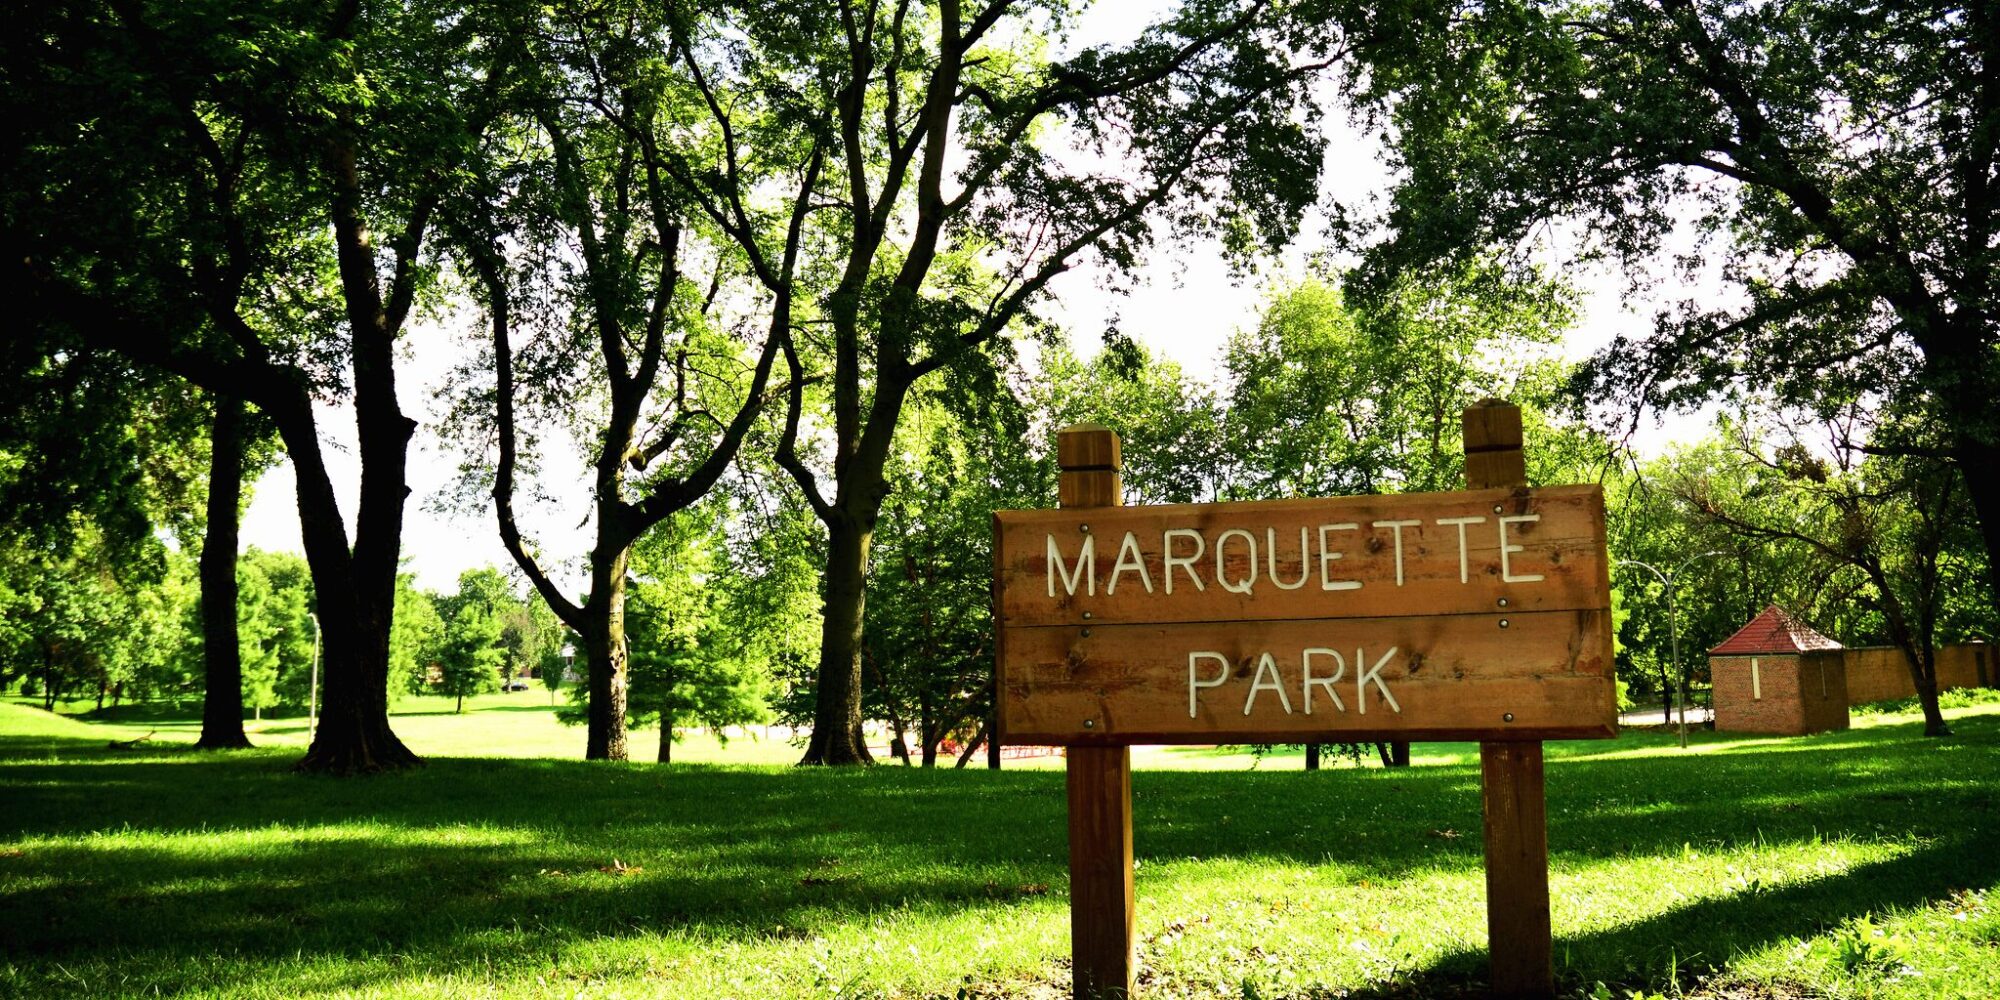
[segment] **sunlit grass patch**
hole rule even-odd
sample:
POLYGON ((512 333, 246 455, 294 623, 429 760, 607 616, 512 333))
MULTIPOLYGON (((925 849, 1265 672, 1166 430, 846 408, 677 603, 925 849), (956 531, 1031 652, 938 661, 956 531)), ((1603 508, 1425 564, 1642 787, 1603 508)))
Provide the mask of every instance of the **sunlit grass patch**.
MULTIPOLYGON (((1049 770, 801 770, 783 766, 591 764, 570 760, 438 756, 418 770, 351 781, 297 776, 288 747, 219 755, 150 744, 113 751, 133 726, 52 718, 36 709, 0 704, 0 995, 366 996, 981 997, 1065 995, 1068 925, 1062 774, 1049 770)), ((1787 740, 1700 735, 1689 752, 1661 733, 1551 747, 1548 775, 1555 952, 1564 989, 1671 992, 1709 974, 1844 997, 1993 997, 2000 928, 1993 906, 2000 714, 1980 705, 1953 714, 1958 737, 1922 740, 1909 716, 1822 737, 1787 740)), ((1299 771, 1296 756, 1252 761, 1227 747, 1146 750, 1134 781, 1141 991, 1151 997, 1322 997, 1366 986, 1404 997, 1478 981, 1486 942, 1475 746, 1419 745, 1417 768, 1299 771)))

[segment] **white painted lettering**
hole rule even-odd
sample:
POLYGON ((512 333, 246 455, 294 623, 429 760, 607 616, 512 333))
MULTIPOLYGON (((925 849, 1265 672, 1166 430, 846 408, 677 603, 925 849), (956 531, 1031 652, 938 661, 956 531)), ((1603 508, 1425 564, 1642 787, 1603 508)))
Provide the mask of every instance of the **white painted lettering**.
POLYGON ((1146 592, 1150 595, 1155 590, 1134 533, 1129 531, 1124 534, 1115 566, 1107 585, 1107 594, 1114 594, 1120 575, 1130 569, 1138 574, 1146 592))
POLYGON ((1472 524, 1482 524, 1487 519, 1481 515, 1455 518, 1440 518, 1435 522, 1440 525, 1457 525, 1460 576, 1462 584, 1469 582, 1469 564, 1466 526, 1472 524))
POLYGON ((1070 569, 1064 561, 1058 543, 1051 533, 1047 538, 1046 550, 1048 565, 1048 597, 1056 597, 1056 582, 1059 576, 1063 579, 1067 595, 1075 596, 1079 582, 1086 582, 1086 594, 1095 595, 1095 584, 1094 537, 1084 535, 1082 550, 1074 570, 1070 569))
POLYGON ((1328 541, 1328 532, 1338 530, 1358 530, 1358 523, 1350 523, 1323 524, 1318 526, 1319 562, 1322 591, 1339 591, 1361 589, 1362 583, 1356 580, 1334 580, 1331 574, 1331 564, 1344 556, 1343 552, 1333 551, 1328 541))
POLYGON ((1275 528, 1267 528, 1266 548, 1268 576, 1273 584, 1282 590, 1296 590, 1303 586, 1312 573, 1308 562, 1308 533, 1305 527, 1301 525, 1299 533, 1299 576, 1296 580, 1288 584, 1279 579, 1277 545, 1275 538, 1275 528))
POLYGON ((1188 655, 1188 705, 1190 718, 1197 718, 1197 691, 1201 688, 1210 688, 1222 685, 1228 678, 1230 670, 1230 661, 1220 653, 1209 651, 1191 651, 1188 655), (1199 679, 1198 662, 1204 659, 1216 661, 1222 667, 1213 680, 1204 681, 1199 679))
POLYGON ((1292 708, 1287 695, 1282 685, 1282 678, 1273 656, 1268 652, 1264 652, 1259 661, 1244 706, 1243 713, 1246 717, 1251 714, 1257 693, 1261 690, 1269 690, 1277 693, 1283 710, 1286 714, 1292 714, 1292 708), (1267 683, 1265 678, 1268 673, 1270 679, 1267 683))
POLYGON ((1313 689, 1316 685, 1321 687, 1334 704, 1336 711, 1345 711, 1345 707, 1334 685, 1344 677, 1347 662, 1340 653, 1332 649, 1315 647, 1302 650, 1303 685, 1302 689, 1303 712, 1307 715, 1313 714, 1313 689), (1334 658, 1335 667, 1332 675, 1322 678, 1314 678, 1311 662, 1315 654, 1334 658))
POLYGON ((1206 546, 1201 534, 1193 529, 1167 529, 1163 536, 1163 570, 1165 593, 1171 596, 1174 592, 1173 570, 1177 565, 1185 569, 1197 592, 1205 589, 1195 567, 1205 552, 1206 546), (1176 557, 1173 552, 1173 543, 1177 537, 1191 538, 1196 546, 1193 554, 1184 558, 1176 557))
POLYGON ((1217 541, 1215 555, 1215 573, 1218 584, 1221 588, 1232 593, 1247 595, 1251 592, 1258 575, 1257 545, 1254 535, 1244 529, 1229 529, 1221 534, 1217 541), (1247 573, 1242 579, 1232 582, 1226 576, 1226 562, 1225 557, 1226 543, 1232 538, 1241 538, 1248 550, 1247 573))
POLYGON ((1361 649, 1357 649, 1355 664, 1357 675, 1357 713, 1366 714, 1365 702, 1368 683, 1373 680, 1382 698, 1394 712, 1400 713, 1400 707, 1380 675, 1382 669, 1398 651, 1396 647, 1392 647, 1378 658, 1373 667, 1364 669, 1362 665, 1367 662, 1361 649))
POLYGON ((1372 527, 1388 527, 1392 529, 1394 544, 1395 584, 1399 587, 1404 586, 1404 557, 1402 528, 1421 525, 1421 520, 1372 521, 1372 527))
POLYGON ((1509 559, 1510 553, 1523 551, 1523 546, 1508 544, 1508 525, 1512 523, 1534 523, 1540 521, 1540 515, 1513 515, 1498 517, 1498 527, 1500 547, 1501 575, 1503 582, 1536 582, 1544 579, 1542 574, 1526 574, 1516 575, 1512 573, 1509 559))

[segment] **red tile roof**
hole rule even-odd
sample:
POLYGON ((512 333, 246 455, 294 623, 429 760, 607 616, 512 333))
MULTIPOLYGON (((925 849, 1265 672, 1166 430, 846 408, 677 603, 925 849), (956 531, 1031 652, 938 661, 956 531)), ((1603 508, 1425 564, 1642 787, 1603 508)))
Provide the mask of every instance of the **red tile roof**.
POLYGON ((1771 605, 1736 633, 1709 651, 1710 656, 1786 654, 1815 650, 1843 648, 1839 643, 1819 633, 1777 605, 1771 605))

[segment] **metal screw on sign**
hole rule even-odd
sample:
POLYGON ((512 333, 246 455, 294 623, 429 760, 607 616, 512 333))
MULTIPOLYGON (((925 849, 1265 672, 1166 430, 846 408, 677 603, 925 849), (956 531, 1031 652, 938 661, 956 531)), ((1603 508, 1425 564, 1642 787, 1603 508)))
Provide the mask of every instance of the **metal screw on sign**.
POLYGON ((1511 723, 1513 722, 1515 717, 1513 713, 1503 713, 1503 721, 1511 723))
POLYGON ((1510 627, 1510 621, 1504 618, 1499 620, 1498 624, 1500 628, 1505 629, 1510 627))

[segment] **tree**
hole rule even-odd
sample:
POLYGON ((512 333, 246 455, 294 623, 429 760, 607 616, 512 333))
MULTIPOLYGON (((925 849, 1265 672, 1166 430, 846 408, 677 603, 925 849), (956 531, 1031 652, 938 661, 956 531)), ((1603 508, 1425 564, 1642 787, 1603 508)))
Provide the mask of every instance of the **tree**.
POLYGON ((439 661, 441 645, 445 636, 445 620, 438 610, 436 598, 430 592, 416 588, 412 574, 399 573, 397 580, 389 662, 389 690, 394 693, 421 693, 429 688, 430 667, 439 661))
POLYGON ((93 346, 251 404, 276 425, 297 474, 303 540, 326 620, 324 713, 304 769, 346 772, 403 766, 416 760, 387 725, 387 666, 410 437, 415 426, 397 401, 395 341, 436 270, 424 253, 435 209, 488 122, 515 49, 476 16, 421 1, 366 5, 351 0, 333 5, 81 4, 32 8, 7 41, 9 143, 3 151, 7 258, 32 322, 62 327, 93 346), (351 539, 323 458, 314 401, 332 396, 352 400, 362 469, 360 499, 351 539))
POLYGON ((1795 425, 1779 428, 1790 440, 1769 448, 1745 425, 1730 442, 1732 460, 1747 468, 1734 482, 1696 479, 1679 481, 1674 488, 1700 515, 1729 531, 1752 539, 1784 541, 1803 545, 1830 563, 1860 575, 1853 596, 1880 614, 1888 639, 1903 652, 1924 713, 1926 736, 1951 734, 1939 710, 1935 655, 1950 591, 1976 586, 1987 567, 1955 556, 1964 549, 1953 540, 1973 530, 1965 511, 1963 479, 1955 467, 1939 460, 1902 456, 1867 456, 1841 442, 1852 440, 1851 428, 1837 426, 1828 443, 1814 448, 1795 425))
POLYGON ((912 388, 937 371, 978 372, 1004 333, 1028 321, 1050 281, 1089 254, 1128 269, 1157 230, 1221 235, 1239 255, 1283 243, 1316 191, 1318 117, 1308 97, 1329 45, 1315 27, 1268 5, 1194 0, 1126 46, 1089 48, 1057 63, 1047 37, 1065 25, 1067 6, 1003 1, 979 6, 874 0, 836 8, 730 6, 699 14, 676 9, 672 53, 707 114, 665 162, 711 225, 734 243, 770 299, 771 329, 782 330, 790 384, 788 429, 776 453, 826 531, 825 605, 813 729, 802 764, 854 764, 870 760, 861 737, 863 628, 870 550, 885 497, 890 450, 912 388), (778 156, 797 168, 809 195, 775 208, 759 201, 754 168, 778 156), (801 428, 806 379, 823 380, 830 417, 801 428), (814 295, 797 295, 799 274, 825 279, 814 295), (796 240, 800 219, 811 222, 810 240, 796 240))
POLYGON ((708 727, 722 737, 727 726, 756 724, 770 717, 766 699, 771 674, 756 654, 755 629, 748 626, 737 598, 742 590, 724 582, 727 505, 711 502, 676 513, 641 539, 634 553, 632 595, 632 686, 630 703, 634 724, 658 724, 662 735, 657 761, 669 764, 677 726, 692 724, 708 727))
POLYGON ((450 619, 439 647, 440 678, 437 690, 458 700, 454 711, 462 714, 464 696, 485 693, 499 689, 499 669, 506 658, 500 624, 482 604, 476 601, 462 601, 450 619))
MULTIPOLYGON (((1256 327, 1239 332, 1229 343, 1224 363, 1230 387, 1224 420, 1226 496, 1236 500, 1463 489, 1462 413, 1473 402, 1498 395, 1520 406, 1534 434, 1532 477, 1539 482, 1592 478, 1587 463, 1603 464, 1611 449, 1581 430, 1550 419, 1563 372, 1550 349, 1574 315, 1569 295, 1559 284, 1509 282, 1493 267, 1475 264, 1442 275, 1410 275, 1361 309, 1349 306, 1338 287, 1314 280, 1282 292, 1267 306, 1256 327)), ((1407 766, 1410 746, 1400 741, 1377 747, 1385 765, 1407 766)), ((1318 747, 1308 747, 1308 766, 1318 762, 1318 747)))
POLYGON ((1602 4, 1509 2, 1474 6, 1327 4, 1357 40, 1352 89, 1393 131, 1396 175, 1385 238, 1368 251, 1364 273, 1377 285, 1404 271, 1502 249, 1527 252, 1544 226, 1579 221, 1594 235, 1583 254, 1615 257, 1641 282, 1648 261, 1719 274, 1737 295, 1703 294, 1660 313, 1652 337, 1617 340, 1578 380, 1584 398, 1658 406, 1688 404, 1734 388, 1773 393, 1778 402, 1835 417, 1852 401, 1871 398, 1909 418, 1876 425, 1889 436, 1860 444, 1883 454, 1940 459, 1956 464, 1980 521, 1990 574, 2000 567, 2000 423, 1990 402, 2000 384, 2000 316, 1996 316, 1996 150, 2000 145, 2000 79, 1995 78, 2000 12, 1983 4, 1952 11, 1910 2, 1857 6, 1826 0, 1772 6, 1623 0, 1602 4))
MULTIPOLYGON (((504 545, 546 603, 583 640, 589 690, 586 758, 624 760, 628 679, 625 590, 632 548, 648 530, 701 499, 725 472, 762 407, 788 309, 779 309, 756 352, 709 316, 727 271, 739 265, 726 254, 710 253, 664 160, 692 98, 663 58, 672 8, 628 7, 615 20, 597 17, 597 4, 585 2, 535 8, 537 21, 518 27, 542 73, 527 85, 526 100, 493 141, 498 149, 522 151, 474 185, 455 211, 461 249, 477 277, 490 320, 492 389, 480 392, 465 419, 479 443, 498 439, 490 492, 504 545), (544 408, 563 414, 591 413, 575 436, 589 443, 594 532, 588 593, 579 603, 554 583, 518 527, 514 507, 524 417, 520 389, 534 390, 544 408), (539 385, 518 386, 514 334, 522 326, 541 335, 521 355, 543 372, 564 373, 539 385), (712 273, 705 298, 688 275, 701 267, 712 273)), ((791 216, 788 247, 799 241, 816 162, 803 167, 804 184, 779 175, 773 182, 802 188, 791 216)), ((788 276, 797 253, 788 252, 780 269, 788 276)))
POLYGON ((238 640, 243 650, 241 689, 244 702, 257 711, 283 704, 303 707, 308 698, 315 636, 311 615, 315 600, 310 573, 303 559, 291 553, 265 551, 252 547, 241 556, 236 571, 238 640))

